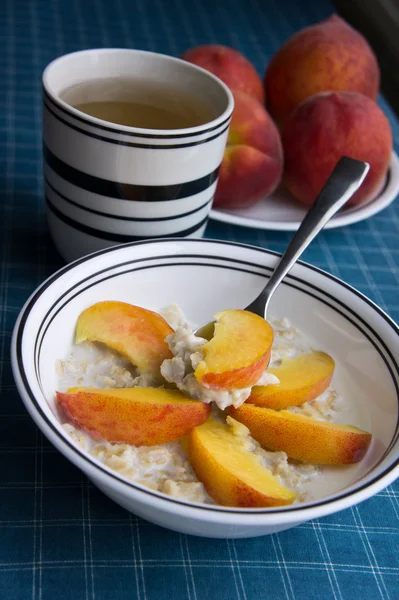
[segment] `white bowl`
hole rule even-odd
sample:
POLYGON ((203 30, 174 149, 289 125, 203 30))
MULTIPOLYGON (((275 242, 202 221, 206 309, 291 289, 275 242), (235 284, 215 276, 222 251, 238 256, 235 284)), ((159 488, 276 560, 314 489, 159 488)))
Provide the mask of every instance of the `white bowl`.
POLYGON ((25 304, 16 323, 12 344, 12 365, 18 389, 31 416, 48 439, 102 491, 120 505, 149 521, 180 532, 210 537, 227 538, 249 537, 273 533, 349 507, 370 497, 399 477, 398 409, 399 361, 399 330, 396 324, 379 308, 364 296, 343 282, 316 268, 303 263, 297 264, 278 289, 271 303, 270 315, 287 317, 321 349, 331 353, 337 364, 333 384, 343 393, 353 424, 373 432, 373 441, 365 458, 357 465, 326 469, 315 485, 313 501, 288 507, 268 509, 238 509, 184 502, 129 482, 75 446, 63 431, 54 411, 54 393, 57 386, 56 359, 65 357, 72 343, 76 319, 84 308, 99 300, 121 300, 156 310, 170 303, 178 303, 185 311, 189 319, 199 324, 208 321, 219 309, 244 307, 257 295, 278 259, 276 253, 253 247, 211 240, 167 239, 123 245, 104 250, 66 266, 44 282, 25 304))

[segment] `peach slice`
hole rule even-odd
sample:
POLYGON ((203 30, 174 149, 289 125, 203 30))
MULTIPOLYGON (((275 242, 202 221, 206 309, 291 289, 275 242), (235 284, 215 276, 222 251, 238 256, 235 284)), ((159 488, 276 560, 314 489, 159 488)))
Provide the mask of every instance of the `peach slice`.
POLYGON ((259 507, 280 506, 290 504, 295 500, 295 493, 285 487, 272 475, 271 471, 263 466, 258 457, 244 448, 238 436, 234 435, 230 427, 210 417, 204 424, 193 429, 188 435, 188 453, 190 461, 198 477, 212 498, 220 504, 227 506, 242 507, 259 507))
POLYGON ((105 301, 94 304, 82 312, 77 322, 75 340, 77 344, 86 341, 101 342, 127 358, 139 369, 140 373, 152 376, 155 383, 162 383, 163 379, 160 373, 160 366, 164 359, 173 358, 165 340, 166 336, 172 334, 173 330, 159 314, 140 307, 117 301, 105 301))
POLYGON ((264 386, 257 386, 253 387, 247 402, 261 407, 272 408, 277 410, 301 404, 315 398, 324 392, 329 385, 335 368, 334 360, 326 353, 318 351, 312 351, 310 353, 283 360, 279 366, 268 369, 268 373, 273 373, 281 383, 264 386))
POLYGON ((248 427, 252 435, 261 445, 270 450, 286 452, 289 457, 306 462, 321 464, 349 464, 359 462, 364 456, 370 444, 372 436, 367 432, 350 425, 344 425, 321 421, 303 415, 291 413, 285 410, 277 411, 248 404, 245 404, 236 409, 230 408, 230 413, 234 418, 248 427))
POLYGON ((204 357, 195 370, 195 377, 202 384, 214 389, 239 389, 253 386, 259 379, 267 366, 270 356, 271 348, 273 341, 273 331, 271 326, 261 317, 245 310, 226 310, 215 315, 215 329, 214 336, 203 348, 204 357))
POLYGON ((194 427, 203 423, 209 416, 211 407, 197 400, 188 399, 182 392, 160 388, 139 388, 103 389, 75 387, 64 393, 57 392, 57 399, 67 418, 76 426, 89 432, 94 438, 123 443, 149 446, 169 442, 180 438, 194 427))

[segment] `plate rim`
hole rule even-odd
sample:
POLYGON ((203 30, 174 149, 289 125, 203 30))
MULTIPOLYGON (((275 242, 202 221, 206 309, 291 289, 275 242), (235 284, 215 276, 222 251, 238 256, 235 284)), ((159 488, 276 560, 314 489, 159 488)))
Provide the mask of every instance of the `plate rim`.
MULTIPOLYGON (((399 158, 396 152, 393 150, 388 170, 387 180, 382 191, 378 196, 363 206, 355 207, 349 212, 345 214, 339 214, 335 216, 325 225, 324 229, 331 229, 338 228, 353 224, 367 219, 377 214, 387 207, 395 200, 399 193, 399 158)), ((251 228, 260 230, 283 231, 296 231, 301 223, 300 221, 261 221, 255 218, 236 215, 227 210, 223 210, 212 208, 209 217, 211 220, 241 227, 251 228)))

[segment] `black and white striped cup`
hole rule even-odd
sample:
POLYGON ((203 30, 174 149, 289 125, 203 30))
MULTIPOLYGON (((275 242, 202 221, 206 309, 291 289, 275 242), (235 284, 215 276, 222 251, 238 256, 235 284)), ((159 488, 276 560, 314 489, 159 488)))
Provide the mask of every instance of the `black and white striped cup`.
POLYGON ((220 80, 208 72, 182 60, 164 55, 142 51, 118 49, 99 49, 72 53, 57 59, 48 65, 43 74, 44 174, 48 221, 51 235, 56 246, 67 262, 103 248, 134 240, 164 237, 202 237, 209 214, 225 146, 234 102, 230 91, 220 80), (187 129, 155 130, 130 127, 108 122, 88 115, 67 104, 60 96, 68 88, 89 80, 116 78, 144 78, 191 92, 211 105, 215 117, 208 123, 187 129))

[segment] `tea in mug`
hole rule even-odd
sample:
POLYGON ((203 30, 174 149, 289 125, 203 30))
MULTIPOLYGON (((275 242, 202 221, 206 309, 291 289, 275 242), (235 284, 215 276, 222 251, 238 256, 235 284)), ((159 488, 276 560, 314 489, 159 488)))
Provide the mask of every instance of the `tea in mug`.
POLYGON ((140 128, 164 130, 182 129, 202 125, 213 120, 216 116, 211 106, 205 101, 196 97, 194 93, 184 90, 175 86, 142 80, 117 78, 96 80, 80 83, 64 90, 60 95, 61 99, 73 107, 84 113, 111 123, 140 128))

